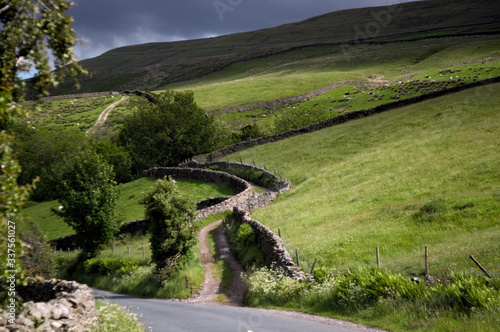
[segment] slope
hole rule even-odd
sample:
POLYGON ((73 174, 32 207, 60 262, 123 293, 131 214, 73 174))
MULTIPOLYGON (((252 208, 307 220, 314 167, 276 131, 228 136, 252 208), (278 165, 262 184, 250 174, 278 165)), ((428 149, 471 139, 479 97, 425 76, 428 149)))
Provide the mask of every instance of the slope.
MULTIPOLYGON (((500 4, 493 0, 446 0, 429 0, 406 3, 387 7, 355 9, 330 13, 299 22, 273 28, 212 38, 166 43, 153 43, 123 47, 109 51, 98 57, 82 61, 83 67, 88 69, 92 76, 81 78, 82 91, 104 91, 151 87, 205 75, 226 67, 231 64, 269 55, 282 53, 300 47, 324 44, 360 43, 367 40, 371 42, 423 37, 427 36, 496 33, 500 28, 500 4)), ((63 94, 73 90, 72 85, 67 81, 54 93, 63 94)))
POLYGON ((500 199, 500 171, 498 147, 500 143, 500 84, 477 88, 320 131, 284 141, 252 148, 230 156, 230 160, 253 160, 261 165, 278 170, 292 182, 293 190, 283 195, 272 205, 254 213, 254 217, 275 230, 279 227, 290 248, 298 249, 305 264, 317 258, 320 266, 334 267, 342 270, 375 263, 375 247, 380 246, 383 268, 414 273, 423 273, 423 247, 429 244, 431 273, 441 273, 450 269, 476 269, 467 256, 473 254, 493 273, 499 273, 500 199))

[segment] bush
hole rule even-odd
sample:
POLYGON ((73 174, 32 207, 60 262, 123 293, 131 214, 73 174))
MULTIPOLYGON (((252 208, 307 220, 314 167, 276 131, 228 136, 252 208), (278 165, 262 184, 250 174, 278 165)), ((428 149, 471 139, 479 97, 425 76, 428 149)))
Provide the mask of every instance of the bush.
POLYGON ((138 261, 128 257, 124 258, 116 257, 105 257, 103 258, 93 258, 88 260, 84 262, 84 269, 85 273, 89 274, 112 275, 121 276, 126 275, 131 273, 138 268, 142 264, 138 261))
POLYGON ((463 273, 452 273, 449 282, 439 283, 432 286, 411 282, 410 278, 377 268, 362 268, 357 270, 334 274, 319 270, 323 279, 313 282, 298 282, 286 276, 282 270, 263 268, 251 270, 246 277, 248 292, 247 301, 250 305, 259 306, 282 306, 294 308, 313 308, 321 312, 350 313, 355 313, 370 307, 376 307, 381 303, 388 300, 396 305, 424 305, 427 311, 457 311, 467 314, 477 310, 483 310, 492 311, 500 309, 500 295, 497 288, 499 284, 496 280, 481 278, 463 273))
POLYGON ((421 206, 418 212, 413 215, 413 219, 416 221, 425 222, 435 222, 444 220, 443 215, 447 210, 447 207, 443 199, 436 199, 429 201, 421 206))
MULTIPOLYGON (((178 190, 174 181, 170 177, 157 180, 154 185, 151 192, 147 194, 141 202, 146 206, 145 214, 151 221, 150 231, 151 235, 150 239, 152 254, 152 260, 156 264, 158 271, 166 268, 173 271, 177 267, 183 265, 188 259, 191 253, 191 249, 195 242, 195 230, 193 226, 195 213, 194 208, 195 204, 190 201, 188 197, 182 195, 178 190)), ((168 271, 164 271, 166 277, 172 276, 168 271)))
POLYGON ((144 331, 144 327, 142 323, 137 319, 137 315, 131 313, 125 308, 113 303, 98 301, 96 301, 96 307, 99 312, 99 332, 113 332, 118 330, 124 332, 140 332, 144 331))
POLYGON ((228 216, 224 224, 228 231, 228 238, 231 249, 240 263, 244 267, 248 267, 252 265, 256 265, 258 266, 263 265, 264 259, 257 243, 256 242, 256 235, 252 227, 247 224, 235 225, 231 220, 232 216, 228 216))

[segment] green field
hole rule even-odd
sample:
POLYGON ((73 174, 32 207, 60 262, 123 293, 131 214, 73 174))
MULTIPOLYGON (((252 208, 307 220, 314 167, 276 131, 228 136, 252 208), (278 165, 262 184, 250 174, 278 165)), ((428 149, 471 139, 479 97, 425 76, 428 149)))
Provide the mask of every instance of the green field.
POLYGON ((431 273, 442 274, 451 269, 478 271, 468 256, 472 254, 492 273, 500 273, 500 167, 499 161, 500 131, 500 85, 496 84, 450 95, 298 137, 249 149, 230 156, 230 160, 254 160, 258 163, 278 170, 292 182, 293 190, 282 195, 272 205, 254 212, 253 216, 276 231, 280 228, 290 249, 298 249, 305 265, 317 258, 319 266, 333 267, 342 270, 375 264, 375 247, 380 247, 382 268, 407 273, 422 273, 424 269, 423 258, 425 245, 429 245, 431 273))
MULTIPOLYGON (((117 210, 120 220, 124 221, 130 221, 140 219, 144 217, 144 206, 138 203, 149 191, 155 179, 145 178, 140 179, 126 184, 120 185, 120 197, 117 203, 117 210)), ((36 222, 48 239, 52 239, 71 234, 75 232, 63 220, 52 213, 50 209, 57 208, 60 204, 56 201, 50 201, 41 203, 29 202, 27 207, 23 210, 24 215, 36 222)), ((233 190, 213 183, 207 183, 199 181, 178 179, 177 182, 179 190, 190 197, 194 204, 209 197, 226 196, 235 194, 233 190)))
MULTIPOLYGON (((434 87, 442 89, 456 85, 458 76, 466 83, 500 75, 500 43, 497 36, 477 36, 473 37, 452 37, 382 45, 366 45, 345 49, 340 46, 322 46, 299 49, 281 54, 235 64, 221 71, 185 82, 166 85, 164 89, 193 90, 198 105, 208 111, 221 108, 248 105, 302 94, 337 83, 348 81, 366 82, 360 85, 344 87, 293 105, 284 105, 269 109, 259 109, 247 112, 216 115, 217 119, 234 131, 249 124, 258 123, 263 133, 275 133, 276 119, 290 106, 300 106, 306 112, 311 110, 324 113, 321 119, 350 111, 373 107, 379 104, 389 102, 399 93, 401 99, 424 93, 426 89, 401 91, 401 85, 390 83, 405 77, 411 77, 408 81, 431 82, 434 87), (349 100, 343 97, 346 91, 350 91, 349 100), (456 66, 465 62, 479 62, 471 64, 456 66), (376 93, 383 87, 383 92, 376 93), (454 82, 449 81, 453 75, 454 82), (480 63, 487 60, 492 62, 480 63)), ((68 100, 41 104, 41 110, 34 112, 27 120, 36 128, 42 127, 77 126, 84 131, 94 124, 102 110, 117 99, 86 99, 68 100)), ((113 109, 104 126, 104 133, 112 135, 134 108, 143 106, 144 98, 134 97, 113 109)))
POLYGON ((466 62, 500 57, 499 49, 500 43, 495 36, 480 36, 475 38, 465 37, 455 37, 435 40, 431 39, 412 42, 365 46, 361 48, 354 48, 347 54, 340 46, 326 46, 296 50, 283 54, 233 65, 222 71, 189 82, 167 85, 169 89, 182 89, 194 91, 199 105, 208 109, 251 104, 303 93, 338 82, 352 80, 371 81, 396 80, 410 75, 435 71, 440 67, 466 62), (224 94, 217 91, 225 90, 224 94))
POLYGON ((104 109, 120 99, 121 95, 114 97, 103 97, 81 98, 75 98, 49 102, 40 102, 33 106, 24 121, 31 126, 36 129, 43 127, 54 129, 65 127, 77 127, 83 131, 90 129, 93 126, 104 109))

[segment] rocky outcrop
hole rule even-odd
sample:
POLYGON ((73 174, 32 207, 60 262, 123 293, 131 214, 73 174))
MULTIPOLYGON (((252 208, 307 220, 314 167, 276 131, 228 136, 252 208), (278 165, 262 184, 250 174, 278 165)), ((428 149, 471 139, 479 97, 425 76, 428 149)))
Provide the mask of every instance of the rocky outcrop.
POLYGON ((16 315, 14 324, 9 323, 10 317, 5 313, 0 314, 0 331, 14 331, 25 332, 42 331, 46 332, 87 331, 97 330, 99 326, 98 319, 98 312, 95 308, 94 298, 89 287, 72 281, 68 281, 52 279, 44 281, 37 282, 19 289, 19 294, 23 298, 24 302, 21 309, 16 315))

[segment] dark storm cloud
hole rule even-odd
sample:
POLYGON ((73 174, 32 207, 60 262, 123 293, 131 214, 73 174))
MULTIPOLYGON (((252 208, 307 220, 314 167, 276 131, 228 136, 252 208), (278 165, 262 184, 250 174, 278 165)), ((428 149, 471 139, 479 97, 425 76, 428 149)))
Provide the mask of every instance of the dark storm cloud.
POLYGON ((74 0, 75 4, 69 13, 75 20, 74 28, 77 32, 78 37, 86 46, 74 48, 80 59, 96 56, 106 51, 117 47, 142 43, 171 41, 209 37, 272 27, 302 20, 318 15, 342 9, 377 6, 385 6, 409 1, 407 0, 358 0, 342 1, 330 0, 180 0, 176 1, 162 0, 74 0))

